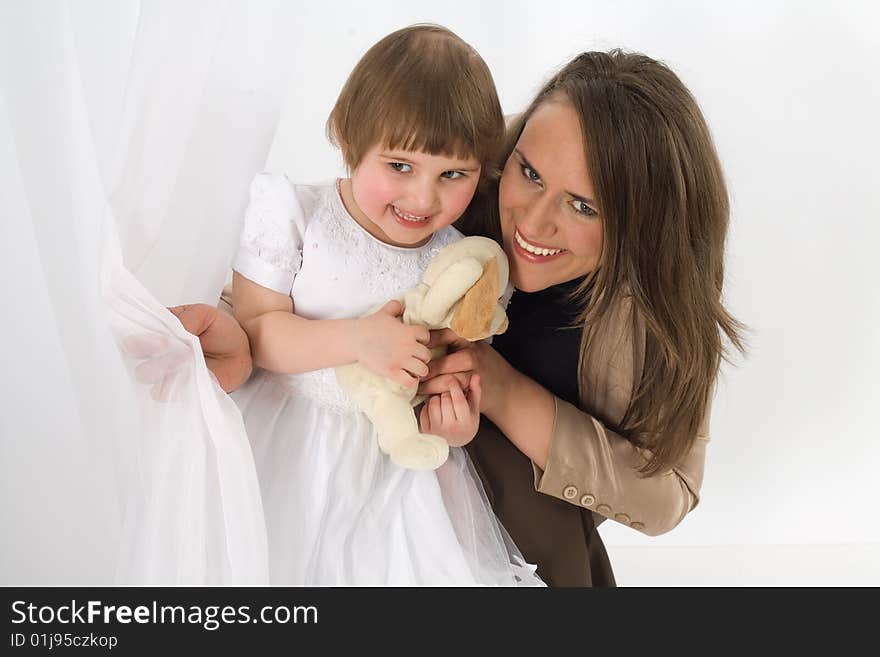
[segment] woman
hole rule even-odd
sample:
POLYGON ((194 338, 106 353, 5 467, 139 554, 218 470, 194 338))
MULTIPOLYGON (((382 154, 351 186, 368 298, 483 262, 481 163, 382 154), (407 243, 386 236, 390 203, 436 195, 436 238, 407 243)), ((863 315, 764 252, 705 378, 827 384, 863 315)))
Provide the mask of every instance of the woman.
MULTIPOLYGON (((554 76, 511 128, 499 181, 462 220, 464 232, 491 235, 504 245, 516 291, 508 309, 510 328, 491 345, 464 343, 448 332, 437 332, 431 342, 450 345, 453 353, 433 363, 420 391, 444 395, 453 376, 466 386, 472 373, 482 376, 484 424, 469 449, 497 514, 528 561, 538 564, 538 573, 549 585, 614 586, 612 569, 595 526, 608 517, 651 536, 671 530, 698 503, 707 443, 711 397, 726 339, 742 350, 741 326, 722 306, 723 256, 728 219, 728 198, 718 158, 703 116, 687 89, 667 67, 643 55, 613 51, 581 54, 554 76)), ((247 377, 243 368, 231 376, 227 368, 221 375, 232 381, 247 377)), ((234 363, 229 351, 215 365, 234 363)))

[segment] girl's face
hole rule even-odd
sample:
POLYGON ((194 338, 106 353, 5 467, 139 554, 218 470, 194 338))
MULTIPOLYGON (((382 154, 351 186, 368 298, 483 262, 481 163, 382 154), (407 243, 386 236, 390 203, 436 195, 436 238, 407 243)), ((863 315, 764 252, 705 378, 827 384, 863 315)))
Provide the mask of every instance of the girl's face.
POLYGON ((377 238, 389 244, 399 246, 418 246, 425 243, 433 233, 457 220, 471 201, 479 179, 481 167, 477 158, 462 159, 443 155, 434 155, 418 151, 392 150, 377 144, 368 151, 351 175, 351 195, 354 207, 348 207, 356 220, 377 238))
POLYGON ((499 205, 504 248, 510 261, 511 280, 516 288, 526 292, 533 292, 580 277, 592 271, 599 265, 603 241, 603 227, 585 157, 586 152, 579 119, 571 103, 562 98, 549 100, 538 107, 527 122, 513 152, 506 163, 500 182, 499 205))

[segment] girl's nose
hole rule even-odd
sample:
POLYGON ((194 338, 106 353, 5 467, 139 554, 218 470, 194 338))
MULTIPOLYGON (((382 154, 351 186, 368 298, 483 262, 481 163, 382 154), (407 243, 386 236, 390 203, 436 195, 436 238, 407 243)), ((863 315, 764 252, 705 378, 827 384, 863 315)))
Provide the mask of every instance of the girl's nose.
POLYGON ((417 214, 429 214, 436 209, 436 205, 438 196, 436 186, 433 181, 421 181, 416 183, 411 192, 411 196, 413 207, 407 209, 411 212, 417 214))

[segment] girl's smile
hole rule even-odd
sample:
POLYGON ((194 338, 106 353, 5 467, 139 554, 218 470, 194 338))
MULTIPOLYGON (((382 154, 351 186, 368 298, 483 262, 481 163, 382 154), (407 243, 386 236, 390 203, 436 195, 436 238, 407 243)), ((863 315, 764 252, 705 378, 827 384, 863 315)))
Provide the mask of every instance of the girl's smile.
POLYGON ((425 223, 430 220, 431 215, 424 215, 420 216, 404 211, 397 207, 392 205, 391 210, 395 217, 403 225, 412 228, 419 228, 425 223))

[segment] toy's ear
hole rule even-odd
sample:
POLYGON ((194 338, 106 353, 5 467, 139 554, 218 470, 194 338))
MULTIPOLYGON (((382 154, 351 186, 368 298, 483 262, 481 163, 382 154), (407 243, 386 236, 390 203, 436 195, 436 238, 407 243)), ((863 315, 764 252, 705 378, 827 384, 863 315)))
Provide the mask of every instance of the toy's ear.
POLYGON ((480 340, 492 335, 492 325, 498 303, 499 294, 498 279, 498 260, 494 257, 484 262, 482 275, 467 292, 455 309, 450 328, 458 335, 470 341, 480 340))

